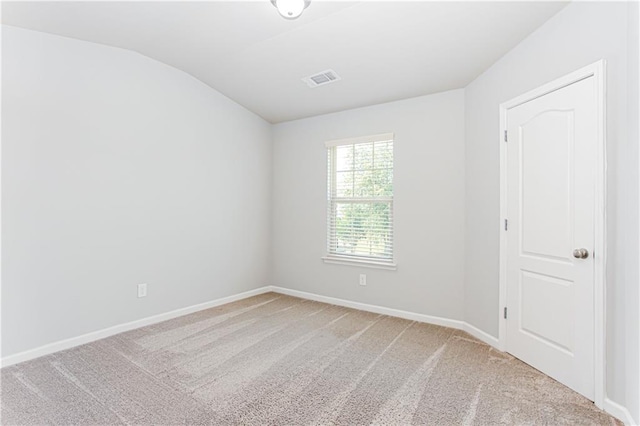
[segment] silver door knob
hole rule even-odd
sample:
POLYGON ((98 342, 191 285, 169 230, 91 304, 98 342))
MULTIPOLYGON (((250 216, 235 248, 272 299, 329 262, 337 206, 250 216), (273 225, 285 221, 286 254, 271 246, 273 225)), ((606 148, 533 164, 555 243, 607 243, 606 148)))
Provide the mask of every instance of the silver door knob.
POLYGON ((576 258, 580 259, 584 259, 588 258, 589 254, 588 250, 584 248, 578 248, 580 249, 575 249, 573 252, 573 256, 576 258))

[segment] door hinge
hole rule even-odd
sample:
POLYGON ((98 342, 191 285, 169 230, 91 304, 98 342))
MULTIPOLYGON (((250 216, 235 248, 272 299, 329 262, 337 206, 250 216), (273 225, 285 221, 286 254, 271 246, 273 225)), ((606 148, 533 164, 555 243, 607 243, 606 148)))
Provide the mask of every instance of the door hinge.
POLYGON ((503 311, 503 315, 504 319, 507 319, 507 307, 504 307, 503 311))
POLYGON ((504 222, 504 230, 507 231, 508 229, 508 219, 505 219, 504 222))
POLYGON ((508 142, 507 130, 504 130, 504 142, 508 142))

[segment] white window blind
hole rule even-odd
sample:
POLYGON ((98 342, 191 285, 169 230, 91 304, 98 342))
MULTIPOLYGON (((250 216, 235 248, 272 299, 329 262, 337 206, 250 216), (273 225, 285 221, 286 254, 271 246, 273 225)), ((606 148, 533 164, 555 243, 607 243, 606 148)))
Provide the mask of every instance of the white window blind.
POLYGON ((328 258, 337 258, 342 260, 365 261, 384 264, 393 262, 393 133, 327 142, 328 160, 328 258))

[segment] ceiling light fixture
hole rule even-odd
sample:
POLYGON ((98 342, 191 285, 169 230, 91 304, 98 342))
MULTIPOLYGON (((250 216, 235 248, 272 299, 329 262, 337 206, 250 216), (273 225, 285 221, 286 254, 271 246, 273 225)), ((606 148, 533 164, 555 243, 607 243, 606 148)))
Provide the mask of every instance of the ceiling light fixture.
POLYGON ((310 4, 311 0, 271 0, 271 2, 277 9, 281 16, 287 19, 295 19, 299 17, 302 13, 310 4))

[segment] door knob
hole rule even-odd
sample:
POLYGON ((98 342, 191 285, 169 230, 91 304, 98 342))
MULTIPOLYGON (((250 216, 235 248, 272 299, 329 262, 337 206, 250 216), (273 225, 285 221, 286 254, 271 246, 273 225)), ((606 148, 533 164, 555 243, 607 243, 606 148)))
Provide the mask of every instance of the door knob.
POLYGON ((575 249, 573 252, 573 256, 576 258, 580 259, 584 259, 588 258, 589 254, 588 250, 584 248, 578 248, 580 249, 575 249))

